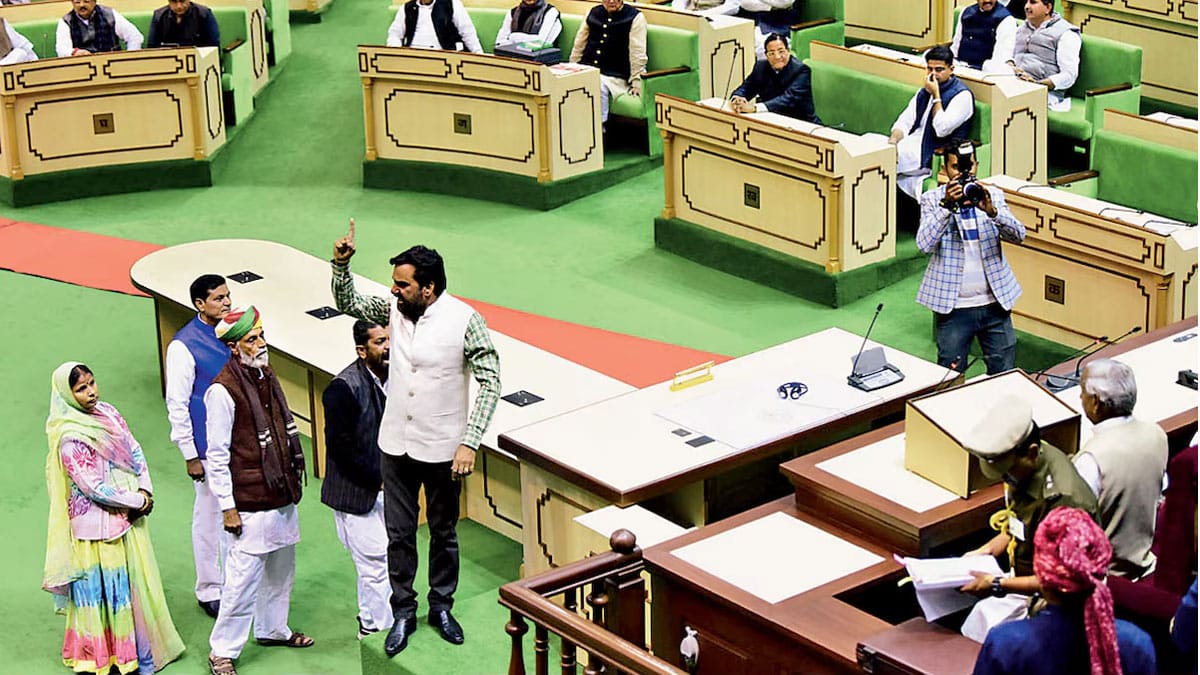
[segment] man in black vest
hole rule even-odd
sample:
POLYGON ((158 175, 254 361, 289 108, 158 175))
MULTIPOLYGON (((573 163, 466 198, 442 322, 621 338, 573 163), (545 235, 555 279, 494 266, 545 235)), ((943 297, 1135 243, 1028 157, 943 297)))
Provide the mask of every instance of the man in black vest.
POLYGON ((600 5, 592 9, 581 24, 574 41, 570 61, 592 66, 601 70, 601 95, 602 121, 607 121, 611 100, 627 95, 637 97, 641 96, 641 79, 646 71, 646 21, 641 12, 619 0, 602 0, 600 5))
POLYGON ((218 24, 211 10, 206 6, 186 0, 168 0, 168 4, 155 11, 149 28, 148 47, 177 46, 219 47, 220 43, 218 24))
POLYGON ((130 51, 142 49, 143 37, 136 27, 118 12, 110 7, 98 5, 95 0, 72 0, 72 9, 59 22, 56 29, 56 55, 63 57, 120 50, 120 43, 125 42, 125 49, 130 51))
POLYGON ((322 400, 325 413, 326 471, 321 490, 321 501, 334 510, 337 533, 342 544, 350 553, 357 571, 358 635, 360 639, 372 633, 389 629, 394 620, 390 606, 391 590, 387 565, 388 539, 384 521, 381 463, 378 435, 385 402, 390 354, 388 329, 373 322, 359 319, 352 326, 358 358, 335 377, 323 393, 322 400))
POLYGON ((994 72, 1006 72, 1006 62, 1011 60, 1018 23, 1005 6, 996 0, 977 0, 976 4, 967 7, 960 13, 951 45, 956 61, 973 68, 994 72))
POLYGON ((771 32, 765 39, 766 58, 758 61, 749 76, 733 93, 730 103, 735 111, 744 113, 769 111, 820 125, 821 121, 816 114, 812 94, 810 68, 791 55, 786 37, 771 32), (758 98, 757 105, 749 101, 758 98))
POLYGON ((464 51, 481 54, 483 51, 470 17, 460 0, 408 0, 397 13, 393 22, 389 28, 386 42, 387 46, 464 51))

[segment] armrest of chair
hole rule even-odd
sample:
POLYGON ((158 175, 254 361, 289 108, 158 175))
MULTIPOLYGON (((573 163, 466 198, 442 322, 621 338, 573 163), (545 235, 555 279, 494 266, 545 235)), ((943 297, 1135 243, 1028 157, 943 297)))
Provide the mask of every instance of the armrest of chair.
POLYGON ((661 69, 652 71, 648 71, 641 76, 643 80, 655 77, 659 77, 676 74, 691 72, 691 68, 687 66, 680 66, 671 68, 661 69))
POLYGON ((825 18, 817 19, 801 22, 790 26, 790 31, 798 31, 819 26, 832 24, 836 22, 835 17, 827 17, 825 18))
POLYGON ((239 38, 233 40, 223 47, 222 51, 226 53, 230 52, 244 44, 246 40, 239 38))
POLYGON ((1120 84, 1086 90, 1085 93, 1085 97, 1089 97, 1112 93, 1120 91, 1131 90, 1134 86, 1130 83, 1126 82, 1120 84))
POLYGON ((943 45, 949 46, 949 43, 932 43, 930 44, 922 45, 911 47, 910 50, 913 54, 922 54, 933 48, 945 44, 943 45))
POLYGON ((1052 178, 1047 181, 1048 185, 1052 187, 1058 187, 1085 180, 1099 177, 1099 172, 1092 170, 1086 170, 1052 178))

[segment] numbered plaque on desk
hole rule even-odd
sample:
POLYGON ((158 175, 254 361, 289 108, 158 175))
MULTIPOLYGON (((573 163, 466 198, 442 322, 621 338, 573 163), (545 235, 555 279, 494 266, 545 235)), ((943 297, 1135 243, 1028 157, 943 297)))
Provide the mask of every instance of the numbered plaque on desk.
POLYGON ((977 460, 963 448, 962 440, 989 411, 994 402, 1011 393, 1028 401, 1032 407, 1034 420, 1040 426, 1042 439, 1071 456, 1078 448, 1080 419, 1078 413, 1037 384, 1024 371, 1014 370, 953 388, 911 399, 906 404, 905 433, 905 468, 965 498, 972 492, 995 482, 985 478, 980 471, 977 460))

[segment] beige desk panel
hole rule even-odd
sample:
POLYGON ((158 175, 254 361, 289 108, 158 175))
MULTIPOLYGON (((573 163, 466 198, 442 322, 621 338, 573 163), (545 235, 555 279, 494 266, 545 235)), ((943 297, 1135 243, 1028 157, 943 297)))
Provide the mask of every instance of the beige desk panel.
POLYGON ((845 14, 846 38, 851 39, 910 47, 929 46, 950 41, 953 35, 953 14, 954 0, 845 0, 845 14))
MULTIPOLYGON (((1196 127, 1188 127, 1147 116, 1137 116, 1106 108, 1103 118, 1103 129, 1179 149, 1196 153, 1198 145, 1197 140, 1198 136, 1196 127)), ((1193 126, 1196 120, 1191 120, 1193 126)))
POLYGON ((1197 103, 1197 14, 1200 14, 1195 1, 1154 0, 1074 0, 1064 3, 1065 16, 1085 34, 1098 36, 1138 46, 1143 50, 1142 73, 1143 97, 1166 101, 1194 108, 1197 103))

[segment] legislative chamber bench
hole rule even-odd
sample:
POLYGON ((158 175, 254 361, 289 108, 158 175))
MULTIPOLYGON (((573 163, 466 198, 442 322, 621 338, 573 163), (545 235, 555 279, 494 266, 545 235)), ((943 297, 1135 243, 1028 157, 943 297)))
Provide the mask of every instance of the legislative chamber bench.
MULTIPOLYGON (((301 432, 312 439, 314 474, 323 475, 325 453, 324 414, 320 396, 333 377, 356 358, 351 332, 354 318, 341 314, 322 319, 309 312, 332 306, 329 262, 282 244, 264 240, 205 240, 166 248, 143 257, 130 270, 134 285, 153 297, 160 357, 165 357, 166 349, 175 332, 196 314, 187 293, 190 282, 203 273, 219 273, 227 278, 234 306, 254 305, 263 312, 265 336, 271 347, 271 361, 301 432)), ((497 434, 634 389, 627 384, 493 330, 491 335, 501 360, 502 396, 525 390, 544 399, 522 407, 502 398, 483 440, 474 473, 465 481, 463 515, 518 541, 522 528, 519 471, 516 459, 497 447, 497 434)), ((387 287, 356 274, 356 288, 363 294, 391 297, 387 287)), ((473 396, 478 384, 472 379, 473 396)))
POLYGON ((701 377, 697 385, 667 381, 502 433, 499 446, 520 458, 524 516, 524 572, 528 576, 591 554, 574 518, 612 504, 623 506, 638 504, 683 526, 698 526, 738 512, 789 490, 777 471, 779 461, 852 435, 899 414, 907 397, 929 391, 950 374, 946 369, 895 349, 885 348, 886 357, 907 375, 902 382, 868 393, 847 385, 851 362, 863 338, 838 328, 830 328, 711 367, 711 381, 701 377), (776 389, 790 382, 802 385, 791 390, 808 389, 796 398, 782 398, 776 389))

